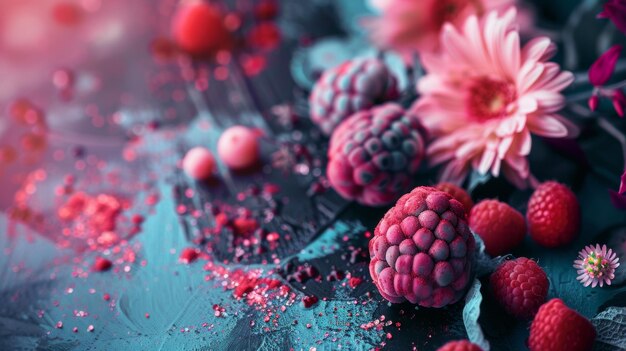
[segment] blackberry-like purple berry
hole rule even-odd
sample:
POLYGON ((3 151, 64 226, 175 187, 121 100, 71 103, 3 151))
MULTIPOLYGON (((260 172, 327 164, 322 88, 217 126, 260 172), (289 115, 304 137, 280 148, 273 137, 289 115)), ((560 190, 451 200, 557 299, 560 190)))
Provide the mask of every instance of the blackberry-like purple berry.
POLYGON ((326 135, 330 135, 341 122, 355 112, 365 110, 377 104, 398 98, 399 94, 396 80, 383 61, 376 58, 356 58, 324 72, 313 88, 309 99, 311 119, 321 130, 326 135))
POLYGON ((415 175, 424 156, 425 145, 424 140, 425 131, 415 116, 408 113, 401 107, 393 102, 369 110, 358 112, 340 124, 331 137, 328 156, 327 177, 333 188, 344 198, 369 206, 380 206, 390 204, 406 191, 415 175))
POLYGON ((431 187, 418 187, 399 199, 395 206, 388 211, 375 229, 374 236, 369 242, 370 260, 369 270, 375 284, 383 297, 393 303, 400 303, 406 301, 425 307, 442 307, 458 301, 464 294, 471 277, 475 243, 474 238, 467 225, 465 207, 450 195, 431 187))

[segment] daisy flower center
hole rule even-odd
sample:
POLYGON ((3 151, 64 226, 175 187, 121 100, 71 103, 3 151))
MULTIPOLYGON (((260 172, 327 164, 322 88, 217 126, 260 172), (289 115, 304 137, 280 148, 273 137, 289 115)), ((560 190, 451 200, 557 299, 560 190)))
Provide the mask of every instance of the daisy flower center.
POLYGON ((499 80, 487 77, 480 77, 472 80, 468 88, 466 102, 466 110, 470 118, 480 122, 502 117, 506 115, 508 105, 514 101, 516 97, 516 93, 513 84, 503 80, 499 80))
POLYGON ((600 254, 596 254, 595 252, 591 252, 587 257, 584 262, 584 268, 588 275, 594 278, 599 278, 603 276, 607 271, 609 267, 609 263, 607 259, 600 254))

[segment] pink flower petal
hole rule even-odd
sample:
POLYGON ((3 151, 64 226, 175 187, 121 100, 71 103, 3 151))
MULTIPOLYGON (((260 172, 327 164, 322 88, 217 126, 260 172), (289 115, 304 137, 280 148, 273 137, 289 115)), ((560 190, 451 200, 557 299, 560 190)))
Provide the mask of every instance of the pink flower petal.
POLYGON ((440 177, 441 180, 457 184, 460 184, 466 177, 469 170, 469 165, 463 162, 453 161, 449 163, 444 168, 440 177))
POLYGON ((553 56, 556 51, 556 47, 554 45, 548 37, 539 37, 533 39, 526 44, 522 50, 522 61, 545 61, 549 59, 553 56))
POLYGON ((577 133, 578 128, 572 123, 560 116, 556 115, 545 115, 547 116, 536 117, 538 116, 529 117, 527 125, 530 131, 535 134, 542 136, 554 138, 558 138, 571 137, 577 133))
POLYGON ((519 73, 517 78, 518 82, 518 93, 522 94, 526 93, 541 76, 544 71, 544 65, 528 61, 521 69, 519 73))
POLYGON ((622 50, 622 45, 615 45, 609 49, 596 60, 590 68, 588 73, 590 82, 596 87, 604 85, 610 78, 613 73, 615 66, 620 55, 622 50))
POLYGON ((557 77, 546 83, 542 88, 543 89, 554 91, 561 91, 569 86, 575 79, 575 77, 573 73, 565 71, 560 73, 557 77))
POLYGON ((492 149, 488 149, 483 152, 482 157, 478 166, 477 171, 481 174, 486 174, 491 167, 496 157, 496 151, 492 149))
POLYGON ((618 192, 621 195, 626 195, 626 171, 623 173, 622 174, 620 180, 620 186, 618 192))
POLYGON ((412 107, 432 135, 433 141, 427 152, 431 164, 446 163, 442 175, 448 179, 464 176, 472 169, 484 174, 488 173, 497 176, 501 173, 516 185, 523 188, 529 184, 530 169, 527 158, 532 146, 531 132, 539 135, 553 137, 570 137, 578 130, 575 125, 555 113, 565 105, 565 100, 561 92, 574 80, 571 73, 562 71, 558 64, 546 61, 554 54, 555 47, 546 37, 533 40, 522 48, 515 22, 515 10, 513 9, 500 16, 496 11, 486 12, 482 19, 470 16, 465 21, 446 25, 442 32, 440 52, 422 55, 427 74, 419 83, 420 98, 412 107))
POLYGON ((626 97, 621 89, 617 89, 613 91, 613 93, 612 102, 615 110, 619 116, 623 118, 624 116, 624 110, 626 107, 626 97))

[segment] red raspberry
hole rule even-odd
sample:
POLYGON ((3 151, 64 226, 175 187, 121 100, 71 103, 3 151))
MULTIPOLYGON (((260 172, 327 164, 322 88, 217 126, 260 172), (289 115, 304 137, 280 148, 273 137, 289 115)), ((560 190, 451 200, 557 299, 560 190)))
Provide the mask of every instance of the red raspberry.
POLYGON ((520 319, 530 319, 536 314, 538 309, 546 300, 549 284, 546 274, 536 262, 527 258, 522 257, 514 260, 507 261, 500 265, 490 277, 491 287, 497 301, 502 305, 506 312, 520 319))
POLYGON ((472 231, 481 237, 484 242, 487 253, 493 256, 498 256, 508 253, 522 242, 526 233, 526 225, 525 220, 522 214, 507 204, 496 200, 483 200, 472 208, 469 220, 469 224, 472 231))
POLYGON ((374 282, 383 297, 393 303, 400 303, 406 301, 425 307, 442 307, 456 302, 464 295, 471 276, 475 242, 465 220, 466 215, 463 205, 450 195, 431 187, 419 187, 401 197, 396 204, 387 212, 374 231, 374 237, 369 241, 370 262, 369 269, 374 282))
POLYGON ((483 351, 481 347, 467 340, 458 340, 456 341, 451 341, 440 347, 437 351, 483 351))
POLYGON ((474 203, 471 198, 469 194, 462 188, 452 183, 443 182, 436 185, 434 187, 451 195, 456 199, 463 204, 465 208, 467 213, 469 213, 474 205, 474 203))
POLYGON ((529 351, 584 351, 591 350, 594 340, 596 336, 596 332, 591 322, 574 310, 565 305, 562 300, 556 298, 549 301, 540 307, 530 327, 530 336, 528 342, 529 351))
POLYGON ((527 216, 530 234, 533 240, 542 246, 552 248, 566 245, 572 242, 578 235, 580 227, 580 207, 577 199, 574 193, 566 186, 554 181, 550 181, 542 184, 535 190, 530 199, 528 205, 527 216))
POLYGON ((174 39, 180 48, 191 55, 204 56, 212 54, 223 48, 227 47, 230 41, 230 33, 224 24, 224 14, 215 6, 210 4, 194 2, 182 5, 177 9, 172 22, 172 30, 174 39))

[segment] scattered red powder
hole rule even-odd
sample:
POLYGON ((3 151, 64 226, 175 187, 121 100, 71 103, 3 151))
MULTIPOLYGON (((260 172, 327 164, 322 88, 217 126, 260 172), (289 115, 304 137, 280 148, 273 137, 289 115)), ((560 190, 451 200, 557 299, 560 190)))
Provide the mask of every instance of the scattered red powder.
POLYGON ((273 300, 284 301, 288 304, 292 303, 295 296, 290 287, 278 279, 271 278, 271 273, 265 273, 260 269, 255 269, 245 270, 241 269, 231 270, 225 267, 210 261, 203 268, 209 273, 207 280, 215 279, 224 280, 222 285, 224 289, 233 291, 233 297, 238 300, 243 300, 249 305, 259 309, 264 309, 271 305, 275 308, 277 304, 269 304, 273 300))
POLYGON ((351 277, 349 280, 349 286, 354 289, 362 283, 363 279, 358 277, 351 277))
POLYGON ((112 262, 109 260, 105 258, 99 257, 97 257, 93 265, 93 270, 97 272, 101 272, 109 270, 112 266, 112 262))
POLYGON ((193 262, 198 258, 200 253, 198 249, 196 248, 185 248, 181 253, 179 259, 179 261, 185 264, 189 264, 193 262))
POLYGON ((308 296, 303 297, 302 302, 303 306, 306 308, 310 308, 315 305, 318 301, 318 299, 316 296, 312 295, 308 296))

